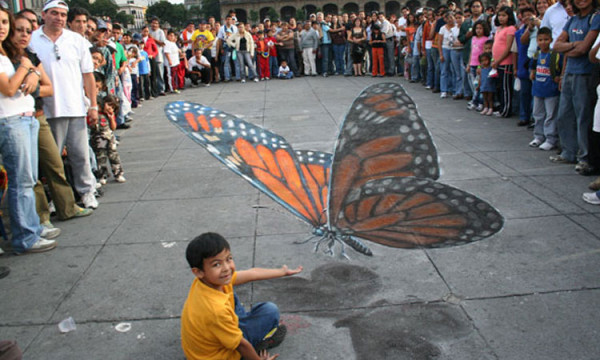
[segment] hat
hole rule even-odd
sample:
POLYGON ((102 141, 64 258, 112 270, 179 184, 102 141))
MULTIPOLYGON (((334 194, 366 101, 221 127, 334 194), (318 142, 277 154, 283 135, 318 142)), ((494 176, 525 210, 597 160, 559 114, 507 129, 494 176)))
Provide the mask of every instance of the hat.
POLYGON ((205 19, 201 19, 199 22, 199 24, 203 24, 203 25, 207 24, 207 21, 205 19))
POLYGON ((67 11, 69 10, 69 8, 66 2, 62 0, 50 0, 45 3, 45 4, 43 8, 43 12, 45 12, 50 9, 54 8, 58 8, 63 9, 67 11))
POLYGON ((134 33, 132 37, 132 38, 134 41, 138 41, 138 42, 142 41, 142 37, 140 33, 134 33))
POLYGON ((267 17, 262 21, 265 22, 269 21, 270 23, 270 19, 267 17))
POLYGON ((108 30, 108 29, 107 25, 105 21, 99 18, 97 20, 97 30, 108 30))

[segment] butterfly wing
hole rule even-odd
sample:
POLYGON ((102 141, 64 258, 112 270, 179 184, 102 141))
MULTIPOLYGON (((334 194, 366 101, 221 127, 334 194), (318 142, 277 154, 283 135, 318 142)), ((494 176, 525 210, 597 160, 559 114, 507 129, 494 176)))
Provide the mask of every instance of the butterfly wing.
POLYGON ((350 191, 358 189, 370 180, 388 177, 402 177, 411 176, 435 179, 439 178, 439 169, 436 148, 426 127, 418 112, 415 104, 400 85, 393 83, 380 83, 367 88, 355 99, 343 123, 336 143, 332 168, 329 202, 329 219, 331 225, 340 212, 345 198, 350 191))
POLYGON ((300 168, 308 187, 312 194, 320 215, 321 226, 327 222, 327 215, 325 210, 327 205, 328 192, 331 172, 332 154, 323 152, 306 150, 295 150, 296 158, 300 164, 300 168))
POLYGON ((345 199, 336 220, 336 227, 345 234, 355 236, 388 246, 400 248, 432 248, 469 243, 493 235, 501 229, 504 221, 499 212, 486 202, 473 195, 459 189, 426 178, 404 177, 371 180, 360 188, 352 191, 345 199))
POLYGON ((309 156, 307 152, 299 152, 307 157, 302 161, 298 161, 296 153, 283 137, 234 116, 207 106, 181 101, 169 103, 165 108, 165 113, 170 121, 225 165, 294 214, 317 228, 327 222, 321 193, 327 188, 322 179, 327 175, 319 171, 319 164, 327 164, 331 162, 317 152, 315 157, 309 156))

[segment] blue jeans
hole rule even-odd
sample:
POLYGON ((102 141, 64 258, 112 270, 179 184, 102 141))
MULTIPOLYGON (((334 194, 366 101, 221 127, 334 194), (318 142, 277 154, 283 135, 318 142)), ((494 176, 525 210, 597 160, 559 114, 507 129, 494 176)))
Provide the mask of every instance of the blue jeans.
POLYGON ((530 122, 532 115, 532 107, 533 103, 532 88, 532 81, 528 78, 519 78, 521 85, 519 96, 519 116, 520 120, 526 121, 530 122))
POLYGON ((441 64, 439 54, 439 50, 433 47, 432 52, 432 56, 434 63, 434 89, 440 90, 441 86, 441 64))
POLYGON ((322 57, 321 68, 322 74, 328 74, 329 70, 329 66, 331 49, 332 44, 321 44, 321 53, 322 57))
POLYGON ((416 81, 420 81, 420 56, 418 55, 413 55, 412 57, 411 72, 411 80, 416 81))
POLYGON ((37 181, 38 165, 38 142, 39 122, 32 116, 14 116, 0 119, 0 151, 8 178, 8 203, 11 225, 13 250, 18 253, 26 251, 38 241, 42 230, 36 208, 35 197, 33 189, 37 181))
POLYGON ((294 75, 292 71, 291 70, 286 74, 288 75, 284 75, 283 73, 278 74, 277 77, 280 79, 292 79, 294 75))
POLYGON ((279 50, 283 60, 287 62, 290 69, 294 74, 298 74, 298 69, 296 61, 295 49, 291 48, 293 49, 281 49, 279 50))
POLYGON ((451 63, 453 71, 454 95, 463 95, 464 91, 463 88, 463 84, 464 68, 462 58, 462 49, 458 50, 452 50, 451 55, 452 63, 451 63))
POLYGON ((426 85, 433 89, 434 87, 435 89, 435 76, 436 58, 434 54, 435 53, 437 53, 437 49, 431 48, 433 49, 427 49, 426 52, 427 66, 427 70, 426 85))
POLYGON ((345 56, 346 62, 344 75, 350 76, 353 72, 353 68, 352 49, 352 45, 349 41, 348 43, 347 41, 345 51, 345 56))
POLYGON ((393 38, 389 39, 386 39, 386 44, 384 56, 385 56, 385 61, 384 63, 386 67, 385 69, 386 75, 391 76, 393 76, 396 72, 396 64, 394 55, 395 49, 395 43, 393 39, 393 38))
POLYGON ((279 312, 278 308, 274 303, 268 302, 262 302, 253 306, 250 312, 247 312, 243 305, 240 302, 237 294, 234 294, 235 304, 235 312, 239 320, 239 327, 242 331, 244 338, 254 346, 256 346, 268 333, 279 325, 279 312))
POLYGON ((240 71, 236 76, 236 80, 244 79, 246 78, 245 69, 246 65, 248 68, 248 78, 253 79, 257 77, 255 68, 254 67, 252 57, 248 51, 237 51, 237 61, 239 65, 240 71))
POLYGON ((274 78, 278 77, 279 67, 278 63, 277 58, 276 56, 270 56, 269 61, 270 70, 271 78, 274 78))
MULTIPOLYGON (((222 58, 225 80, 227 81, 231 80, 232 75, 231 70, 231 64, 232 50, 228 48, 224 50, 224 55, 222 58)), ((235 70, 235 74, 239 74, 239 64, 236 59, 236 61, 234 61, 235 70)))
POLYGON ((443 92, 451 92, 453 91, 451 79, 452 74, 451 65, 452 67, 451 49, 445 49, 444 47, 443 52, 444 61, 442 63, 440 59, 441 70, 440 83, 441 85, 440 90, 443 92))
POLYGON ((344 44, 333 44, 333 50, 335 65, 335 72, 339 75, 343 75, 344 73, 345 66, 344 56, 344 52, 346 45, 344 44))
POLYGON ((593 76, 589 74, 583 75, 568 74, 563 78, 562 87, 562 91, 560 95, 559 108, 557 120, 558 132, 562 149, 561 156, 570 161, 588 161, 588 128, 590 127, 593 116, 595 92, 593 87, 594 83, 593 76))

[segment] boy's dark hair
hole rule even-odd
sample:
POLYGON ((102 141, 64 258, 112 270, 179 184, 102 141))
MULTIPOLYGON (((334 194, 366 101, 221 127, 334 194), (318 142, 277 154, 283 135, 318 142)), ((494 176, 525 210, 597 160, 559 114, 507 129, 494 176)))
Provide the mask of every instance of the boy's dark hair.
POLYGON ((116 114, 119 110, 120 105, 119 103, 119 99, 115 96, 111 94, 105 96, 102 100, 102 108, 107 104, 112 107, 116 114))
POLYGON ((230 250, 230 246, 226 239, 222 236, 220 234, 208 232, 200 235, 193 239, 188 245, 186 249, 186 258, 191 268, 197 268, 203 271, 203 260, 215 256, 224 250, 230 250))
POLYGON ((67 22, 70 23, 78 16, 83 15, 86 17, 86 22, 89 18, 90 20, 91 15, 89 11, 86 9, 79 7, 73 7, 69 9, 67 17, 67 22))
POLYGON ((512 8, 508 7, 509 6, 504 6, 497 11, 495 20, 494 21, 495 26, 498 27, 502 25, 499 22, 499 18, 498 14, 502 12, 507 14, 508 21, 507 19, 506 27, 507 26, 512 26, 516 25, 516 20, 512 8))
POLYGON ((493 45, 494 40, 493 42, 493 40, 488 40, 483 44, 486 45, 493 45))
POLYGON ((94 78, 96 83, 100 83, 104 84, 105 80, 105 75, 97 71, 94 71, 93 74, 94 74, 94 78))
POLYGON ((543 27, 539 29, 538 32, 537 36, 542 35, 549 35, 552 40, 552 30, 550 28, 546 27, 543 27))
POLYGON ((519 10, 519 14, 522 16, 524 13, 529 12, 533 14, 536 14, 536 11, 531 7, 525 7, 519 10))
POLYGON ((113 23, 113 30, 121 30, 123 29, 121 25, 117 23, 113 23))
POLYGON ((484 58, 486 58, 491 61, 492 58, 492 54, 485 52, 483 53, 481 53, 478 58, 479 62, 481 63, 484 58))
POLYGON ((104 55, 102 51, 97 47, 96 46, 92 46, 90 49, 90 54, 98 53, 99 54, 103 56, 104 58, 104 55))
POLYGON ((473 33, 475 33, 475 28, 476 30, 477 25, 482 25, 484 34, 485 37, 489 37, 491 30, 488 22, 484 20, 477 20, 473 26, 473 33))

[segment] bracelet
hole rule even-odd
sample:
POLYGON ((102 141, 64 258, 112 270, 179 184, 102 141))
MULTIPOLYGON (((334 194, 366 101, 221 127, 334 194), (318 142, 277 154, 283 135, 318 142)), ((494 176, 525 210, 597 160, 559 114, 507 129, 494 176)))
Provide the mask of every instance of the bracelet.
POLYGON ((32 70, 26 66, 22 64, 20 64, 19 67, 22 67, 29 71, 32 70))
POLYGON ((35 74, 41 79, 41 73, 33 68, 30 68, 27 75, 34 73, 35 74))
POLYGON ((90 105, 89 110, 93 110, 98 111, 98 106, 91 106, 90 105))

